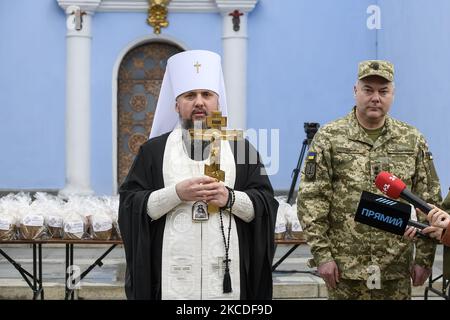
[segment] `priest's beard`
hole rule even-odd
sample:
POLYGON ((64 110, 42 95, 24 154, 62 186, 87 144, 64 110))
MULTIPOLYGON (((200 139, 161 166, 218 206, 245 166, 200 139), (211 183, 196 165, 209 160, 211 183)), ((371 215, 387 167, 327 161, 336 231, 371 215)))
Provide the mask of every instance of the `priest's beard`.
POLYGON ((190 158, 196 161, 200 161, 204 160, 209 157, 209 149, 210 141, 196 140, 192 139, 188 129, 200 129, 205 130, 209 128, 206 125, 206 121, 196 121, 195 123, 190 119, 180 119, 182 131, 182 138, 186 148, 185 148, 190 158))

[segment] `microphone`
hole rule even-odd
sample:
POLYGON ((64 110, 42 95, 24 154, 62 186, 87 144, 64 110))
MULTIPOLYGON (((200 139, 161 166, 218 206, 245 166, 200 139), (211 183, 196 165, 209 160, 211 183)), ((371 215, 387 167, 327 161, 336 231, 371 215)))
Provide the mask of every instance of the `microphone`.
POLYGON ((378 189, 389 197, 394 199, 401 198, 407 201, 426 214, 433 209, 429 204, 412 193, 406 188, 406 184, 399 178, 387 172, 381 171, 377 176, 375 180, 375 184, 378 189))
POLYGON ((416 235, 423 238, 430 238, 426 235, 419 231, 429 225, 411 220, 410 219, 412 209, 411 205, 396 201, 364 190, 362 193, 354 219, 356 221, 379 229, 385 231, 399 235, 403 235, 407 226, 412 226, 418 228, 416 235))

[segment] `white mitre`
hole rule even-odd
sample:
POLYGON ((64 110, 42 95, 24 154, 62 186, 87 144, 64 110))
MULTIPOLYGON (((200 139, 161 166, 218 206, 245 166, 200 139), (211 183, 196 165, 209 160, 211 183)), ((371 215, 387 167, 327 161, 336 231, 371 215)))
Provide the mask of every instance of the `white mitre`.
POLYGON ((219 109, 225 117, 227 114, 226 96, 220 56, 214 52, 203 50, 189 50, 174 55, 168 59, 166 68, 158 100, 152 127, 149 138, 153 138, 173 130, 177 125, 179 121, 179 116, 175 109, 176 99, 179 95, 192 90, 205 89, 213 91, 219 95, 219 109))

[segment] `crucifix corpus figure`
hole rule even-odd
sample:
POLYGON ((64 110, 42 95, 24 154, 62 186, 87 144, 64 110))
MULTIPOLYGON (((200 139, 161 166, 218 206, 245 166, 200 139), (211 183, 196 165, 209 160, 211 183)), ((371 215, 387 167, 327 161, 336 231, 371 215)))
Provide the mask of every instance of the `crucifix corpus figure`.
MULTIPOLYGON (((223 182, 225 181, 225 172, 220 169, 221 140, 233 140, 235 141, 243 139, 243 132, 239 130, 223 130, 222 128, 227 126, 227 117, 222 116, 222 111, 213 111, 211 116, 206 116, 206 130, 197 128, 189 130, 191 137, 195 140, 210 141, 210 164, 205 164, 204 174, 223 182)), ((215 213, 219 212, 219 208, 217 206, 208 203, 208 213, 215 213)))

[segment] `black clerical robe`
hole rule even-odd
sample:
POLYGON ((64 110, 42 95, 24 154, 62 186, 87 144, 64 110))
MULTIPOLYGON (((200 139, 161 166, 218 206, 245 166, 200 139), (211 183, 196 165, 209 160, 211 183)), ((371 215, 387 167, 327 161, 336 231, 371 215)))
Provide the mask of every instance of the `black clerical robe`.
MULTIPOLYGON (((148 198, 152 192, 164 188, 163 171, 163 158, 167 139, 170 133, 159 136, 149 140, 141 146, 125 181, 120 188, 119 225, 124 245, 127 266, 125 280, 125 289, 128 299, 161 299, 161 274, 163 235, 166 221, 165 217, 153 221, 147 214, 147 204, 148 198)), ((272 299, 272 264, 274 253, 274 231, 278 202, 274 199, 273 190, 267 175, 260 173, 265 171, 257 152, 247 140, 237 142, 231 142, 235 161, 243 162, 236 152, 241 152, 245 147, 245 164, 236 163, 236 177, 234 189, 245 192, 254 204, 255 217, 249 224, 239 218, 235 217, 236 226, 239 240, 241 299, 272 299)))

